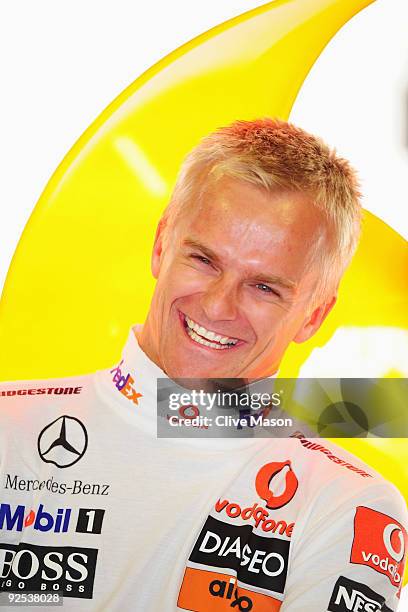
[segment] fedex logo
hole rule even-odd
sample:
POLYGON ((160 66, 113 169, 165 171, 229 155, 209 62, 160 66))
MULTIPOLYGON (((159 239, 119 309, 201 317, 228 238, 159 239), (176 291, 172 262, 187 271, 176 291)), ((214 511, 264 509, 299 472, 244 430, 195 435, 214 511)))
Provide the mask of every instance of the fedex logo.
POLYGON ((134 380, 130 373, 124 374, 123 375, 121 367, 124 360, 122 360, 119 365, 114 368, 110 371, 113 375, 113 381, 116 387, 126 398, 130 400, 138 406, 138 401, 142 394, 138 393, 133 385, 135 381, 134 380))

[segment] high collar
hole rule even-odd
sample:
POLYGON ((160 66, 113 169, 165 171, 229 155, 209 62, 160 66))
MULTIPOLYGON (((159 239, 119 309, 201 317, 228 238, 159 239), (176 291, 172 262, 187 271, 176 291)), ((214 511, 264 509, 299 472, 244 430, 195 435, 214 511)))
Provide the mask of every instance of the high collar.
POLYGON ((146 355, 139 345, 137 338, 137 332, 141 330, 142 325, 135 325, 130 330, 119 361, 111 368, 98 372, 98 377, 103 389, 103 395, 107 394, 108 398, 121 407, 127 417, 133 422, 137 415, 138 420, 146 421, 149 430, 155 431, 155 414, 157 382, 157 378, 166 378, 166 374, 146 355))
MULTIPOLYGON (((116 411, 127 423, 143 430, 149 435, 156 437, 157 433, 157 379, 164 379, 170 380, 162 369, 149 358, 140 347, 136 336, 142 330, 142 325, 136 325, 131 328, 119 362, 111 368, 97 372, 96 377, 97 385, 103 396, 116 411)), ((231 450, 253 445, 258 441, 251 438, 222 438, 204 439, 185 438, 172 440, 177 443, 184 443, 197 445, 202 448, 225 450, 231 450)))

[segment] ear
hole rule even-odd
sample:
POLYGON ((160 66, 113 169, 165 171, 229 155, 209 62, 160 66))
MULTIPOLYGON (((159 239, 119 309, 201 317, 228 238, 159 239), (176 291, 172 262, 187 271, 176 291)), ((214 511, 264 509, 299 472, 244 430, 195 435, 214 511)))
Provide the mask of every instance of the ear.
POLYGON ((156 231, 152 253, 151 260, 151 269, 153 276, 157 279, 159 274, 163 251, 164 236, 166 225, 166 219, 162 217, 159 222, 156 231))
POLYGON ((337 295, 334 295, 327 301, 314 309, 312 313, 308 316, 297 333, 293 340, 298 343, 302 343, 312 337, 316 333, 331 310, 335 304, 337 299, 337 295))

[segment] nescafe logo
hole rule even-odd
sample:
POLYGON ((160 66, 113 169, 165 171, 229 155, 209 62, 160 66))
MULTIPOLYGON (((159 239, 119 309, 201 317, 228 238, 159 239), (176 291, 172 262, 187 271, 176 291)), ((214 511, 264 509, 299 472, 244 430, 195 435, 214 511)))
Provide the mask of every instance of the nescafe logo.
POLYGON ((290 461, 283 462, 272 462, 265 465, 260 469, 256 477, 255 484, 256 490, 260 498, 264 499, 266 503, 266 507, 270 509, 278 509, 289 503, 294 496, 298 487, 298 480, 292 469, 290 461), (282 479, 284 483, 284 492, 277 496, 272 489, 278 490, 282 488, 282 479))

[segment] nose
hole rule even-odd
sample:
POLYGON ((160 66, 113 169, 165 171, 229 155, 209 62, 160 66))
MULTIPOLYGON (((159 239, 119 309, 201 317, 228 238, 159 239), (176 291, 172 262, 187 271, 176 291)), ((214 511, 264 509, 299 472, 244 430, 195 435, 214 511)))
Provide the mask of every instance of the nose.
POLYGON ((201 306, 208 320, 214 321, 233 320, 237 317, 238 291, 232 284, 221 278, 213 280, 201 297, 201 306))

